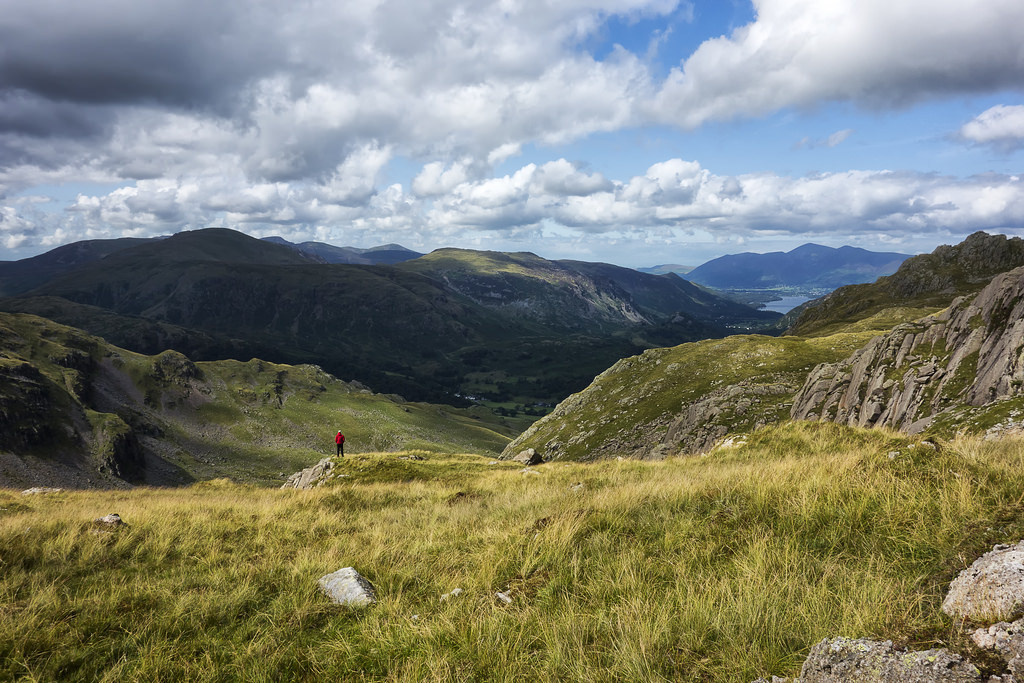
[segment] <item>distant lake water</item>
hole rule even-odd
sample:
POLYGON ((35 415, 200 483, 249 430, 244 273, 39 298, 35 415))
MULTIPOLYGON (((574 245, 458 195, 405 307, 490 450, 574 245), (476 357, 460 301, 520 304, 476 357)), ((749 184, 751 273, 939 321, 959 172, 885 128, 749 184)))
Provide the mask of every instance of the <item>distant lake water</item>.
POLYGON ((763 310, 778 312, 785 314, 794 308, 812 299, 814 297, 802 296, 784 296, 778 300, 766 303, 763 310))

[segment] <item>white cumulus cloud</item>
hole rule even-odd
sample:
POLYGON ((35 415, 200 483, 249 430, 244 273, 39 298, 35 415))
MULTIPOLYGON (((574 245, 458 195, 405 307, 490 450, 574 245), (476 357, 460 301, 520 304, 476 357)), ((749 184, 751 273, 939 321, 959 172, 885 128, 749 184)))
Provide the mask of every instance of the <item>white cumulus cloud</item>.
POLYGON ((990 108, 962 127, 960 133, 963 138, 976 143, 1007 147, 1016 147, 1024 143, 1024 106, 1020 105, 1011 106, 1005 105, 998 105, 990 108))

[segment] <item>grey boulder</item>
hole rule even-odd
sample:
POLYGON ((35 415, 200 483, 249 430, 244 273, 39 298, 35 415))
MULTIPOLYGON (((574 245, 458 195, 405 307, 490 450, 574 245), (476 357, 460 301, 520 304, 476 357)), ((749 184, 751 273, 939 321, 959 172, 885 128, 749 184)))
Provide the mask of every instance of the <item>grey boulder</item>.
POLYGON ((987 623, 1010 620, 1024 613, 1024 540, 1014 545, 998 545, 990 552, 985 554, 957 576, 952 583, 942 606, 943 611, 952 617, 987 623))
POLYGON ((526 448, 511 459, 515 462, 523 464, 527 466, 533 466, 543 463, 543 458, 532 448, 526 448))
POLYGON ((320 577, 318 584, 322 591, 336 604, 353 607, 364 607, 376 603, 376 595, 375 590, 371 583, 357 572, 353 567, 347 567, 320 577))

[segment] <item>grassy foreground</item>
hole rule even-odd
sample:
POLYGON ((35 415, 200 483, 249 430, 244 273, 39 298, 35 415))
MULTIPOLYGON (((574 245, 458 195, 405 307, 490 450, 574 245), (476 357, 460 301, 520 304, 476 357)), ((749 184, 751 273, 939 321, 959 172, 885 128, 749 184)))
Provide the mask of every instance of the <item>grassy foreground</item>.
POLYGON ((809 647, 826 635, 875 636, 926 647, 940 641, 957 647, 957 629, 937 609, 951 577, 993 544, 1024 537, 1024 440, 958 440, 934 449, 894 433, 801 422, 760 430, 744 445, 703 456, 649 462, 551 463, 524 475, 517 466, 470 455, 365 454, 344 459, 334 485, 311 491, 285 491, 214 482, 183 488, 25 496, 0 491, 0 680, 143 680, 752 680, 761 674, 795 675, 809 647), (333 606, 315 588, 318 576, 351 565, 376 585, 380 603, 361 612, 333 606), (116 533, 91 532, 90 520, 115 511, 131 526, 116 533), (458 586, 466 592, 443 602, 440 597, 458 586), (494 596, 507 588, 513 601, 507 605, 494 596))

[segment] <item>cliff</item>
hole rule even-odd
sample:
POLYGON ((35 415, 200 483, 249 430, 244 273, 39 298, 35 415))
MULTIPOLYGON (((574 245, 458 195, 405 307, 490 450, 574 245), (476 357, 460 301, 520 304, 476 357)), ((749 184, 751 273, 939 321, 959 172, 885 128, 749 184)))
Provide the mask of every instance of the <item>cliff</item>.
POLYGON ((957 298, 950 307, 937 314, 894 328, 890 333, 877 337, 842 362, 821 364, 812 371, 795 398, 791 414, 794 419, 828 420, 855 426, 885 426, 913 433, 926 429, 941 412, 962 405, 979 407, 1020 394, 1024 381, 1022 349, 1024 345, 1024 266, 997 276, 977 296, 957 298))

